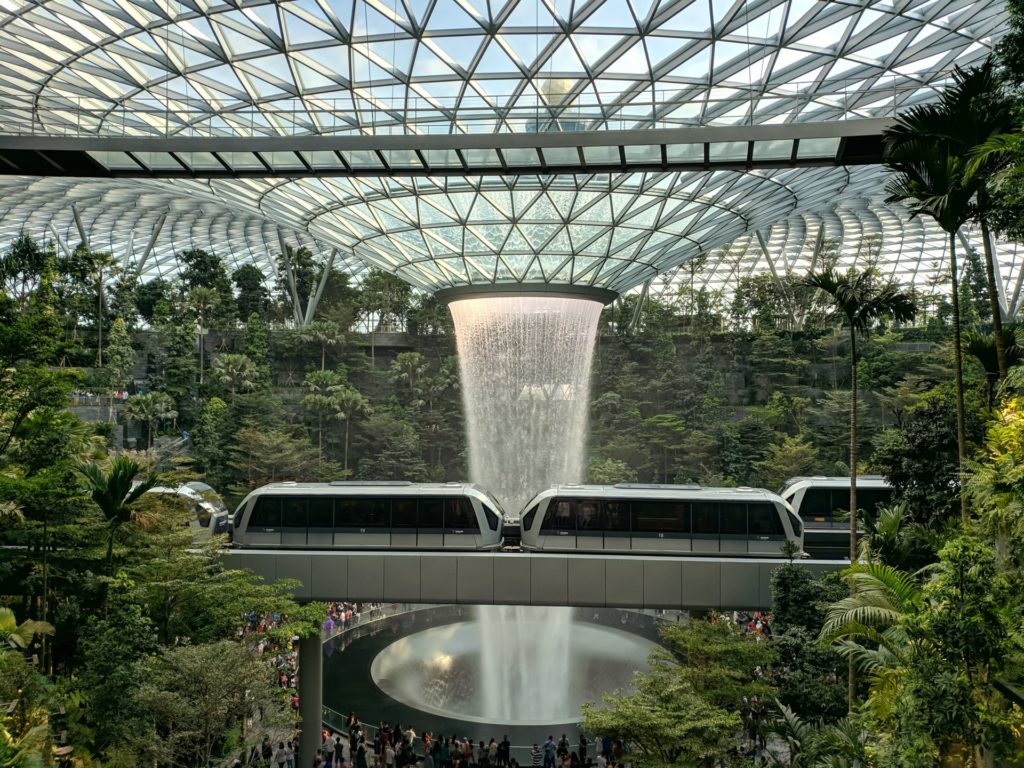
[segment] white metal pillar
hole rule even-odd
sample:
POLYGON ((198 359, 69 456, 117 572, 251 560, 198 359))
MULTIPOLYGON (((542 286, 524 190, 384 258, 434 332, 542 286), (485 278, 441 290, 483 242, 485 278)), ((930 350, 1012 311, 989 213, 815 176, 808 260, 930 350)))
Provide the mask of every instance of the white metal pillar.
POLYGON ((322 276, 315 293, 308 303, 303 324, 308 325, 312 320, 318 307, 319 303, 327 282, 331 273, 338 249, 333 247, 328 261, 324 268, 322 276))
POLYGON ((293 318, 297 327, 304 325, 303 317, 298 295, 294 272, 289 255, 288 248, 284 240, 283 234, 278 229, 278 239, 288 281, 293 303, 293 318))

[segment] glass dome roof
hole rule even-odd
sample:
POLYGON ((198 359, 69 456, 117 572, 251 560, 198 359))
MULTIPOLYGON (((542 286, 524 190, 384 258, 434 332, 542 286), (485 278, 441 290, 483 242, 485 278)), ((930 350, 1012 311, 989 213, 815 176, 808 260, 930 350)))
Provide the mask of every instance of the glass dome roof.
MULTIPOLYGON (((239 0, 229 3, 200 0, 0 0, 0 134, 251 137, 255 136, 531 133, 804 122, 885 116, 909 104, 930 99, 954 66, 975 64, 988 54, 1004 23, 1001 0, 589 0, 239 0)), ((281 239, 326 253, 336 248, 351 271, 379 265, 428 290, 475 282, 550 282, 583 284, 625 290, 752 231, 801 216, 824 216, 844 199, 868 199, 881 189, 880 168, 693 171, 435 178, 394 175, 300 179, 134 180, 1 179, 5 230, 55 231, 72 241, 72 199, 97 238, 127 258, 127 243, 146 242, 158 217, 170 211, 144 278, 173 269, 173 251, 202 245, 240 263, 253 260, 268 274, 281 239)))

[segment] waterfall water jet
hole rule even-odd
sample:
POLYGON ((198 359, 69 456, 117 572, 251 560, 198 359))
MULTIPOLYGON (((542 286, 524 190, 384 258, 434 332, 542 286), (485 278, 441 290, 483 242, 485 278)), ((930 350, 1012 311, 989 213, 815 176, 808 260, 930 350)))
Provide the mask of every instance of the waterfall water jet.
MULTIPOLYGON (((591 365, 597 324, 603 306, 600 301, 553 295, 519 295, 458 299, 449 304, 454 320, 468 433, 470 478, 497 496, 507 512, 517 515, 533 494, 553 484, 579 483, 584 479, 591 365)), ((572 615, 569 608, 528 608, 512 606, 482 606, 477 609, 482 650, 479 673, 487 710, 506 722, 522 717, 527 706, 538 720, 564 718, 573 688, 569 650, 572 615), (538 633, 527 641, 524 632, 538 633)))
POLYGON ((494 494, 508 513, 517 514, 532 495, 554 483, 578 483, 584 479, 590 373, 596 329, 602 306, 599 301, 559 296, 525 295, 458 299, 450 303, 456 333, 468 437, 470 478, 494 494))

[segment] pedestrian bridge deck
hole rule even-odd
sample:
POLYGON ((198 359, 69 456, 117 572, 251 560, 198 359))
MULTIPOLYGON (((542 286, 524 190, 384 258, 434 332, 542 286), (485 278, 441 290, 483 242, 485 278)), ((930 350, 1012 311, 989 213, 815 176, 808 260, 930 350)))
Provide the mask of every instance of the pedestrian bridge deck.
MULTIPOLYGON (((603 554, 556 554, 523 552, 316 551, 247 549, 226 551, 223 557, 226 567, 252 570, 269 582, 292 578, 301 582, 294 595, 300 600, 388 602, 585 606, 730 610, 770 607, 770 573, 789 560, 680 556, 650 556, 603 554)), ((843 569, 847 561, 796 560, 797 564, 816 574, 843 569)))

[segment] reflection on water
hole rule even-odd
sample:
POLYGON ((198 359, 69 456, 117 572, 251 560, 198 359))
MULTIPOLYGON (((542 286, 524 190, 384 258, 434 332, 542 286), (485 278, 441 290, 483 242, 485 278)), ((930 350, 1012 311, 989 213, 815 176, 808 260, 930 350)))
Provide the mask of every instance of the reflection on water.
POLYGON ((617 629, 579 622, 552 620, 548 609, 515 609, 516 622, 505 625, 508 631, 500 635, 493 632, 493 622, 465 622, 429 629, 394 641, 374 658, 370 672, 374 683, 390 697, 416 709, 471 722, 529 725, 579 721, 582 702, 599 700, 602 694, 627 686, 636 671, 647 669, 647 653, 655 646, 651 641, 617 629), (559 653, 552 655, 552 648, 560 646, 559 653), (556 632, 565 637, 551 637, 556 632))

